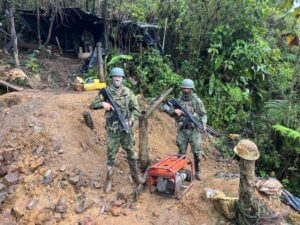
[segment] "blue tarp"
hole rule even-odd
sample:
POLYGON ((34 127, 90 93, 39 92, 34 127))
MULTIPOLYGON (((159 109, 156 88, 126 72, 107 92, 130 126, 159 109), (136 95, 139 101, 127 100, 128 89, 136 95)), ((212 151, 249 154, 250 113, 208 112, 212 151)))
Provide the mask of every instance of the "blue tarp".
POLYGON ((281 197, 284 202, 289 205, 294 209, 299 212, 300 212, 300 198, 297 197, 292 195, 291 193, 284 189, 282 193, 281 197))

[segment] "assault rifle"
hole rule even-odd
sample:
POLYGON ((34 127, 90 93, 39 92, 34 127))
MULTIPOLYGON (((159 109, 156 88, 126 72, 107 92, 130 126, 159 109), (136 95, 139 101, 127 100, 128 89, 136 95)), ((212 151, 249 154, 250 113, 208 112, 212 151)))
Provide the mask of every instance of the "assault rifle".
MULTIPOLYGON (((167 106, 164 106, 164 109, 168 110, 170 110, 170 105, 173 105, 174 108, 180 109, 183 113, 185 118, 184 120, 184 124, 185 124, 191 121, 193 124, 203 132, 204 132, 204 129, 202 123, 201 124, 195 116, 194 116, 185 108, 179 103, 178 102, 174 97, 168 104, 167 102, 167 106), (168 108, 169 106, 169 109, 168 108)), ((212 135, 217 136, 221 136, 221 134, 217 131, 215 130, 211 127, 207 125, 207 127, 206 131, 212 135)))
POLYGON ((116 103, 108 90, 104 88, 101 88, 99 92, 104 98, 104 100, 111 104, 114 109, 113 114, 109 119, 111 123, 116 120, 118 120, 120 123, 123 130, 128 134, 130 134, 131 130, 131 129, 124 116, 119 107, 116 103))

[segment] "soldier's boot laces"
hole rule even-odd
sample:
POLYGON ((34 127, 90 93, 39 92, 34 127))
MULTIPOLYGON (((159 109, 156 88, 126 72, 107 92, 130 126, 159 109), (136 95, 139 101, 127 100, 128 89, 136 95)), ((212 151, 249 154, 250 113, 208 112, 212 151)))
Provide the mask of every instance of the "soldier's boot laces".
POLYGON ((133 180, 136 184, 143 183, 144 179, 141 176, 138 171, 137 160, 135 159, 132 159, 128 160, 129 165, 131 174, 133 180))
POLYGON ((107 193, 109 193, 112 187, 112 181, 113 167, 111 166, 107 166, 107 174, 105 183, 104 190, 107 193))
POLYGON ((200 181, 202 180, 200 166, 200 160, 199 156, 194 156, 194 160, 195 174, 195 178, 200 181))

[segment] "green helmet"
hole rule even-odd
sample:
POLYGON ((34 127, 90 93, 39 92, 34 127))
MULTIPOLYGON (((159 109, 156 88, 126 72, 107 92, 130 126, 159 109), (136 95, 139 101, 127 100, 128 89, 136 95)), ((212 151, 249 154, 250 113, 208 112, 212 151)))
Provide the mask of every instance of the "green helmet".
POLYGON ((116 76, 120 76, 125 77, 124 70, 122 68, 116 67, 114 68, 112 68, 110 72, 110 76, 109 74, 110 77, 116 76))
POLYGON ((195 88, 193 80, 189 79, 184 79, 181 83, 181 88, 188 88, 195 89, 195 88))

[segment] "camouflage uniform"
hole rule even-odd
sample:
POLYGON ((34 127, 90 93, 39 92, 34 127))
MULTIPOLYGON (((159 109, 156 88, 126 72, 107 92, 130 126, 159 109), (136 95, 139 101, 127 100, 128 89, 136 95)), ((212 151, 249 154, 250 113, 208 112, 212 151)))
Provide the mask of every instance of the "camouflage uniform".
MULTIPOLYGON (((190 120, 188 123, 184 123, 184 116, 179 117, 173 112, 173 116, 175 116, 177 129, 177 135, 176 142, 179 149, 178 155, 186 155, 187 149, 188 144, 190 143, 193 154, 200 157, 200 148, 201 138, 200 131, 190 120)), ((192 94, 187 97, 182 95, 178 100, 179 104, 180 104, 184 107, 201 122, 205 124, 207 123, 207 119, 206 112, 204 105, 200 98, 196 94, 192 94)))
MULTIPOLYGON (((134 136, 132 130, 130 135, 125 133, 122 129, 120 124, 118 120, 110 121, 111 116, 113 115, 113 111, 105 111, 105 117, 106 121, 105 126, 107 133, 107 165, 112 166, 114 165, 115 157, 120 147, 120 146, 125 150, 127 154, 128 160, 135 159, 134 144, 134 136)), ((123 86, 117 89, 112 84, 108 89, 116 103, 120 108, 121 112, 124 114, 126 119, 133 121, 139 116, 139 106, 137 98, 129 88, 123 86)), ((91 105, 91 109, 102 109, 104 100, 102 95, 97 95, 91 105)))
MULTIPOLYGON (((196 127, 191 121, 185 122, 185 118, 183 115, 179 117, 175 114, 175 109, 173 109, 168 113, 173 117, 175 117, 177 130, 176 144, 177 144, 179 150, 178 155, 186 155, 188 143, 191 145, 191 150, 194 156, 194 163, 197 180, 201 180, 200 175, 200 158, 201 154, 200 150, 201 138, 200 129, 196 127)), ((205 108, 203 103, 199 97, 196 94, 192 93, 187 96, 182 96, 178 99, 178 103, 182 105, 185 108, 203 124, 207 124, 207 117, 205 108)))

